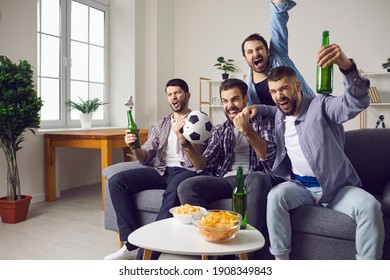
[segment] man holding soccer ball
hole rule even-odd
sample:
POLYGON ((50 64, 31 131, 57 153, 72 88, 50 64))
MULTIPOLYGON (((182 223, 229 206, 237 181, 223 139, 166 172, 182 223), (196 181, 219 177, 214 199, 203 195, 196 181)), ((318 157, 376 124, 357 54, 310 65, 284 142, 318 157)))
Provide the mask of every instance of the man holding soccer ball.
MULTIPOLYGON (((248 113, 242 112, 248 100, 247 92, 248 86, 240 79, 227 79, 220 85, 220 97, 227 120, 216 127, 212 134, 207 147, 203 154, 196 149, 192 143, 188 143, 183 136, 179 136, 179 141, 185 144, 185 150, 189 159, 198 170, 202 170, 211 174, 193 177, 185 180, 178 186, 178 195, 181 203, 201 206, 208 209, 211 202, 221 199, 231 198, 235 182, 237 166, 243 166, 248 200, 248 223, 258 229, 266 237, 268 236, 266 228, 266 201, 267 195, 272 186, 280 181, 274 177, 271 172, 276 152, 276 147, 274 141, 274 118, 260 116, 250 120, 248 113)), ((250 259, 271 258, 267 249, 248 254, 250 259)))
MULTIPOLYGON (((168 102, 173 111, 155 124, 151 130, 147 142, 140 148, 132 150, 134 154, 141 164, 145 165, 145 168, 132 169, 120 172, 113 176, 109 182, 109 190, 112 201, 117 217, 117 221, 119 229, 120 240, 126 241, 129 234, 139 227, 138 214, 134 202, 133 194, 150 188, 157 189, 165 189, 161 208, 156 220, 168 218, 172 216, 169 212, 170 208, 180 205, 177 195, 177 188, 180 182, 190 177, 197 175, 196 170, 186 155, 180 143, 176 133, 183 127, 187 115, 190 111, 189 106, 190 93, 186 81, 179 79, 173 79, 167 82, 165 90, 168 102)), ((139 248, 127 242, 120 250, 105 257, 106 260, 122 260, 134 258, 135 253, 131 251, 139 248)), ((132 143, 137 139, 135 134, 127 134, 127 130, 125 133, 125 141, 128 145, 132 143)), ((138 250, 137 259, 142 259, 143 249, 138 250)), ((153 252, 152 259, 158 259, 160 252, 153 252)), ((199 145, 200 151, 203 151, 199 145)))

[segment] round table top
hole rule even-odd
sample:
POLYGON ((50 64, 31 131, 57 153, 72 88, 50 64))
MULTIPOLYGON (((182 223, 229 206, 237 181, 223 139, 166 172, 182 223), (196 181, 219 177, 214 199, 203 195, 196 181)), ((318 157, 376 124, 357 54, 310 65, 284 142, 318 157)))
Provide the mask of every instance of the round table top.
POLYGON ((205 240, 198 234, 196 226, 191 224, 181 224, 172 218, 168 218, 145 225, 131 233, 128 238, 129 242, 139 247, 155 251, 174 254, 189 255, 222 255, 248 253, 260 249, 264 246, 265 242, 263 235, 256 229, 249 225, 246 229, 239 231, 235 238, 229 241, 216 243, 205 240))

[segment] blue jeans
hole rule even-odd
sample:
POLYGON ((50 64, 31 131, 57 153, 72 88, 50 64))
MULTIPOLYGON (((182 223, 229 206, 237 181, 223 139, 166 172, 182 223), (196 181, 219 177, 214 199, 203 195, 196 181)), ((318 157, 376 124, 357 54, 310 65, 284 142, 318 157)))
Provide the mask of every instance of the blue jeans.
MULTIPOLYGON (((120 240, 125 241, 130 233, 139 228, 140 224, 138 218, 138 212, 135 205, 133 195, 138 192, 150 189, 165 189, 163 196, 162 205, 156 220, 160 220, 168 218, 172 216, 169 212, 170 208, 180 205, 177 193, 177 187, 182 181, 197 174, 196 172, 187 170, 179 167, 167 167, 163 177, 155 169, 149 168, 144 168, 127 170, 116 174, 109 181, 109 190, 114 209, 116 213, 120 236, 120 240)), ((125 244, 129 250, 135 250, 137 247, 129 243, 125 244)), ((160 253, 154 252, 151 259, 158 259, 160 253)), ((140 248, 137 258, 142 259, 143 250, 140 248)))
MULTIPOLYGON (((356 232, 356 248, 357 252, 356 259, 381 259, 382 255, 384 240, 384 226, 380 203, 370 194, 362 189, 352 186, 346 186, 339 190, 332 201, 326 205, 326 207, 343 213, 355 219, 357 225, 356 232)), ((303 187, 299 186, 293 182, 283 182, 272 189, 268 195, 267 212, 267 222, 270 238, 270 252, 274 255, 282 255, 291 251, 291 229, 289 211, 301 206, 316 206, 316 201, 310 191, 303 187)))

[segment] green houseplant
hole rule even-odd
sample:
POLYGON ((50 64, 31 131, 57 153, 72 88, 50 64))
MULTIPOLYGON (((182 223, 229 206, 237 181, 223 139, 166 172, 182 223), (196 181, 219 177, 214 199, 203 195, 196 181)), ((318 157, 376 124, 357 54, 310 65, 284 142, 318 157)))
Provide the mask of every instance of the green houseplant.
POLYGON ((217 63, 213 65, 219 70, 223 71, 222 76, 223 79, 227 79, 229 77, 229 73, 227 72, 232 72, 232 73, 236 71, 236 69, 233 63, 235 61, 232 59, 225 59, 225 58, 221 56, 217 58, 217 63))
MULTIPOLYGON (((25 140, 24 133, 28 130, 35 134, 34 128, 39 128, 40 122, 40 111, 43 104, 40 97, 38 97, 33 84, 33 73, 31 65, 25 60, 21 60, 18 64, 13 63, 10 59, 5 56, 0 56, 0 146, 4 152, 7 164, 7 198, 0 198, 1 202, 16 202, 28 198, 27 210, 32 196, 25 196, 21 194, 20 182, 17 158, 17 151, 21 149, 21 143, 25 140)), ((3 216, 5 209, 3 212, 4 207, 0 207, 0 212, 3 222, 7 222, 3 216)), ((27 211, 23 219, 27 219, 27 211)))
POLYGON ((388 57, 387 62, 383 63, 382 66, 384 69, 387 69, 387 72, 390 72, 390 57, 389 59, 388 57))
POLYGON ((78 97, 80 101, 80 102, 69 100, 66 101, 66 105, 70 110, 73 109, 80 111, 80 120, 82 128, 88 129, 91 128, 93 113, 97 111, 101 105, 102 106, 109 103, 107 102, 102 102, 100 99, 96 98, 89 100, 84 101, 82 98, 78 97))

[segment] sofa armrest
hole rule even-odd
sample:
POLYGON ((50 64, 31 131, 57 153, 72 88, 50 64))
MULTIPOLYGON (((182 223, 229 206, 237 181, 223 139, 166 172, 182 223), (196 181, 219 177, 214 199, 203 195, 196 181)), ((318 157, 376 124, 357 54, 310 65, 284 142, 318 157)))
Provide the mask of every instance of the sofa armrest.
POLYGON ((386 214, 388 216, 390 216, 390 182, 388 182, 385 186, 383 191, 382 198, 382 212, 386 214))
POLYGON ((139 161, 133 161, 129 162, 123 162, 115 164, 112 165, 107 167, 102 171, 102 175, 108 180, 114 175, 120 172, 127 170, 133 169, 150 167, 151 166, 141 164, 139 161))

